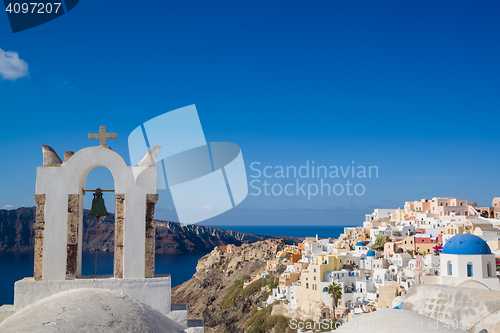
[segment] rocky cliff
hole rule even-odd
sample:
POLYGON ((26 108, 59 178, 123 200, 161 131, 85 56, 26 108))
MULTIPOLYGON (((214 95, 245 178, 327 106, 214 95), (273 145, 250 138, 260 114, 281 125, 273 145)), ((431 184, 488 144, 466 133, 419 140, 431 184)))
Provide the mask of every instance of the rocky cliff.
MULTIPOLYGON (((215 247, 230 244, 241 245, 272 238, 271 236, 256 235, 202 226, 194 224, 189 225, 176 222, 157 221, 156 236, 156 253, 175 253, 209 251, 215 247)), ((34 239, 34 231, 32 226, 35 219, 35 207, 12 210, 0 210, 0 252, 6 252, 33 251, 34 239)), ((96 228, 96 219, 84 217, 83 240, 83 247, 85 251, 93 250, 97 247, 101 251, 114 251, 114 215, 110 215, 99 223, 99 229, 96 228)), ((295 238, 285 237, 284 239, 289 242, 299 242, 300 240, 295 238)))
POLYGON ((277 254, 281 249, 284 243, 279 240, 270 239, 240 246, 231 253, 225 253, 220 248, 216 248, 210 253, 199 260, 195 273, 191 279, 172 289, 172 303, 188 304, 190 319, 203 319, 206 333, 236 333, 245 331, 253 309, 267 297, 263 294, 270 289, 266 286, 259 286, 252 291, 251 288, 242 288, 246 276, 252 276, 266 267, 266 260, 275 259, 277 254), (240 281, 240 287, 235 288, 240 281))

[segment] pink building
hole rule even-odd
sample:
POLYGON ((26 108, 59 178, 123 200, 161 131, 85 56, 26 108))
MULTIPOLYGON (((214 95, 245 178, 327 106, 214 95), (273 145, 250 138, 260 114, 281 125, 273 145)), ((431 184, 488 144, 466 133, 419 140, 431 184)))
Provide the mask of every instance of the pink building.
POLYGON ((445 198, 441 197, 437 197, 432 199, 431 206, 431 214, 437 214, 441 217, 445 218, 450 217, 448 218, 455 217, 460 217, 464 218, 464 216, 469 216, 468 212, 469 210, 466 199, 445 198))
POLYGON ((384 245, 384 258, 387 259, 391 258, 396 252, 396 243, 392 242, 386 242, 384 245))
POLYGON ((423 259, 421 255, 416 255, 415 258, 415 269, 419 275, 422 275, 423 265, 423 259))
POLYGON ((296 262, 298 263, 294 263, 294 271, 301 274, 302 270, 307 269, 308 265, 307 263, 301 262, 296 262))
POLYGON ((438 217, 444 219, 454 219, 462 220, 469 216, 469 208, 466 199, 459 199, 448 197, 435 197, 432 199, 422 199, 419 201, 415 201, 405 202, 405 220, 417 220, 419 214, 432 214, 429 216, 438 217))

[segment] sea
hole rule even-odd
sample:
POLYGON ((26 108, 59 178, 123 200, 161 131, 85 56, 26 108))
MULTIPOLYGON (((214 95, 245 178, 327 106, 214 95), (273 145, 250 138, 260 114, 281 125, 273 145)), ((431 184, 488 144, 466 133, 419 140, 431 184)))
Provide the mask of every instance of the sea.
MULTIPOLYGON (((31 251, 30 253, 0 253, 0 306, 4 304, 13 304, 14 296, 14 283, 26 277, 33 276, 33 269, 34 255, 31 251)), ((229 226, 225 225, 223 226, 210 226, 223 229, 255 234, 274 236, 307 237, 332 238, 336 238, 343 232, 344 226, 283 226, 271 225, 267 226, 253 225, 229 226)), ((155 274, 171 274, 172 287, 183 283, 191 278, 195 272, 198 260, 209 252, 198 252, 194 253, 168 254, 156 254, 155 259, 155 274)), ((113 274, 113 264, 114 258, 113 253, 107 252, 97 252, 97 275, 102 275, 113 274)), ((96 259, 95 253, 84 253, 82 259, 82 275, 95 275, 96 259)))
MULTIPOLYGON (((14 298, 14 283, 24 278, 33 276, 34 260, 34 253, 22 253, 18 254, 4 253, 0 255, 0 306, 4 304, 13 304, 14 298)), ((196 271, 196 267, 198 260, 209 252, 198 252, 194 253, 168 254, 156 254, 155 259, 155 274, 171 274, 171 283, 172 287, 183 283, 191 278, 196 271)), ((97 275, 106 275, 113 274, 113 270, 114 254, 109 252, 97 252, 97 275)), ((95 253, 84 253, 82 257, 82 275, 95 275, 96 258, 95 253)))

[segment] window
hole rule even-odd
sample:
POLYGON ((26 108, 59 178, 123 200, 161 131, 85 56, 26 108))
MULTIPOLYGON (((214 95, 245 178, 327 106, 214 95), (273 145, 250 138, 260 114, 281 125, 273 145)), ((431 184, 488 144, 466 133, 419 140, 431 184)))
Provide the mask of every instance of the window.
POLYGON ((452 274, 452 265, 451 261, 448 261, 448 275, 451 276, 452 274))
POLYGON ((309 289, 309 285, 310 284, 306 283, 306 289, 309 289))
POLYGON ((314 280, 316 281, 316 276, 314 276, 314 280))
POLYGON ((491 277, 491 264, 489 261, 487 264, 487 276, 490 277, 491 277))
POLYGON ((468 263, 467 266, 467 275, 468 277, 472 277, 473 275, 473 267, 472 263, 468 263))
POLYGON ((314 268, 314 273, 316 273, 316 268, 314 268))

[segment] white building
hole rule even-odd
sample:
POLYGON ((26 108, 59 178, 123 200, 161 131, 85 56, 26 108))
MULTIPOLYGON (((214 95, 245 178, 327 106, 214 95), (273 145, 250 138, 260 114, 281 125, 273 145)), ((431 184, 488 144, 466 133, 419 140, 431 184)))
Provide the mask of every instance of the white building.
POLYGON ((326 306, 331 306, 331 296, 328 292, 328 286, 333 282, 339 283, 342 287, 343 295, 339 302, 339 308, 354 309, 358 308, 362 305, 365 305, 372 301, 376 300, 377 296, 376 289, 372 279, 366 276, 362 270, 349 271, 344 269, 343 270, 337 271, 326 272, 324 278, 326 279, 321 282, 322 293, 320 298, 326 306))
POLYGON ((409 266, 408 265, 408 262, 412 259, 411 255, 407 253, 397 253, 393 255, 392 260, 392 264, 398 267, 398 272, 401 268, 409 266))
POLYGON ((365 222, 377 221, 378 220, 384 218, 391 218, 391 214, 395 214, 398 210, 399 209, 374 209, 374 212, 370 214, 366 214, 365 217, 365 222))
POLYGON ((363 253, 367 251, 367 248, 364 242, 360 241, 355 244, 355 252, 363 253))
POLYGON ((500 290, 500 285, 499 280, 496 275, 496 267, 495 258, 486 242, 479 237, 471 234, 464 233, 454 236, 447 241, 443 248, 440 258, 440 274, 443 284, 455 286, 462 286, 472 288, 486 288, 492 290, 500 290))
POLYGON ((314 257, 328 254, 332 253, 335 249, 335 244, 333 243, 333 239, 327 238, 323 239, 319 239, 317 235, 314 237, 307 237, 303 244, 304 247, 302 253, 302 257, 301 261, 304 262, 311 263, 314 261, 314 257))
POLYGON ((276 301, 288 301, 288 309, 297 309, 297 302, 294 291, 294 285, 290 286, 280 286, 272 290, 267 300, 263 302, 263 306, 266 307, 272 304, 276 301))
POLYGON ((391 272, 387 269, 375 269, 373 272, 373 282, 377 290, 378 290, 380 286, 388 286, 392 276, 393 276, 392 272, 391 272))
POLYGON ((376 259, 376 255, 375 251, 371 250, 368 250, 366 254, 366 258, 360 258, 360 265, 359 265, 361 269, 365 269, 370 270, 372 269, 372 261, 376 259))
POLYGON ((373 243, 375 242, 377 236, 381 235, 382 236, 392 236, 393 229, 389 226, 385 227, 381 227, 375 228, 370 229, 370 242, 373 243))
POLYGON ((424 271, 424 273, 434 275, 439 275, 440 271, 440 256, 437 254, 433 253, 427 255, 423 257, 424 271))

